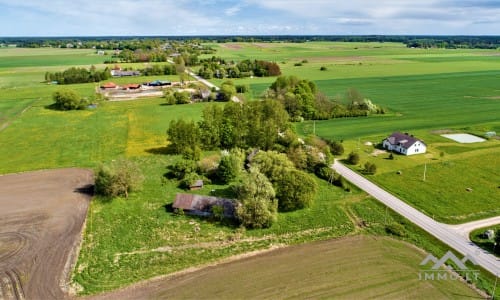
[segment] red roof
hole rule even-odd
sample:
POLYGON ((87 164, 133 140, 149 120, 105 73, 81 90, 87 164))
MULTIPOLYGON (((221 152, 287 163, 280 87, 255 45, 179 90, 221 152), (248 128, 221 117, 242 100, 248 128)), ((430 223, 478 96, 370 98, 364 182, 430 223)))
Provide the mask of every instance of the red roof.
POLYGON ((139 84, 126 84, 121 87, 124 89, 136 89, 140 88, 141 85, 139 84))
POLYGON ((102 85, 101 84, 101 88, 105 88, 105 89, 109 88, 109 89, 118 87, 117 86, 116 84, 112 82, 107 82, 109 83, 106 83, 102 85))

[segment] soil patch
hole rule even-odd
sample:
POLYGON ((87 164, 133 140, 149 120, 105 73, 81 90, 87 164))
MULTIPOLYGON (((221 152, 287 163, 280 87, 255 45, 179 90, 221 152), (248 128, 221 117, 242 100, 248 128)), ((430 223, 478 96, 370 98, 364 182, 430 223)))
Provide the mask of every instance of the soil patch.
POLYGON ((392 299, 411 298, 429 299, 438 298, 477 297, 479 295, 464 284, 457 281, 418 281, 418 263, 425 257, 424 253, 405 243, 388 238, 358 235, 345 238, 281 248, 249 257, 243 257, 236 261, 226 262, 189 272, 181 272, 168 277, 158 278, 105 294, 88 298, 93 299, 248 299, 318 298, 357 299, 388 298, 392 299))
POLYGON ((72 267, 73 251, 80 242, 82 228, 85 220, 90 198, 89 188, 93 183, 93 174, 91 170, 73 168, 13 174, 0 176, 0 245, 0 299, 61 299, 68 298, 65 287, 69 279, 68 269, 72 267))

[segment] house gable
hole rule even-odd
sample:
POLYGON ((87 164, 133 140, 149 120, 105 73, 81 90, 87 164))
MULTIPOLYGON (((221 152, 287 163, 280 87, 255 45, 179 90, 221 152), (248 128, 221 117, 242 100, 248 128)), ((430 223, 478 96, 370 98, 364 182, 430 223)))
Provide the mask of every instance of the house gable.
POLYGON ((383 142, 383 148, 384 148, 390 151, 394 151, 406 155, 410 155, 422 153, 426 153, 426 146, 424 142, 410 135, 398 132, 394 132, 390 137, 386 138, 383 142))

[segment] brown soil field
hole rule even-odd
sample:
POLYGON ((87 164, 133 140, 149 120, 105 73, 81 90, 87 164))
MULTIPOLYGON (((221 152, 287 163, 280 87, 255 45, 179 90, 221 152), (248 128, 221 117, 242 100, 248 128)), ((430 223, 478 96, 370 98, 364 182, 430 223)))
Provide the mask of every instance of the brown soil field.
POLYGON ((93 183, 93 173, 89 170, 72 168, 66 169, 39 171, 0 176, 0 299, 60 299, 69 298, 67 287, 70 272, 81 238, 81 233, 85 220, 90 199, 89 188, 93 183))
POLYGON ((422 281, 418 280, 419 264, 426 254, 413 246, 390 238, 358 235, 340 239, 306 244, 278 249, 253 256, 232 260, 203 268, 186 271, 140 283, 120 290, 88 298, 97 300, 110 299, 282 299, 286 298, 301 299, 319 298, 348 299, 447 299, 482 298, 476 292, 460 281, 422 281))

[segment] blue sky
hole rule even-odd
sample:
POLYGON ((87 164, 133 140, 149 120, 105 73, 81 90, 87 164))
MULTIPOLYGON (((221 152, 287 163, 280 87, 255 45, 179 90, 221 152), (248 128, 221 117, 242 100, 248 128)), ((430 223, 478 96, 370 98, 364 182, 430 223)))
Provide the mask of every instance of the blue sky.
POLYGON ((47 0, 0 0, 0 36, 76 36, 89 35, 94 36, 117 35, 267 35, 322 34, 329 35, 374 34, 421 34, 444 35, 500 35, 500 0, 347 0, 340 1, 330 0, 245 0, 241 1, 225 0, 106 0, 47 0))

